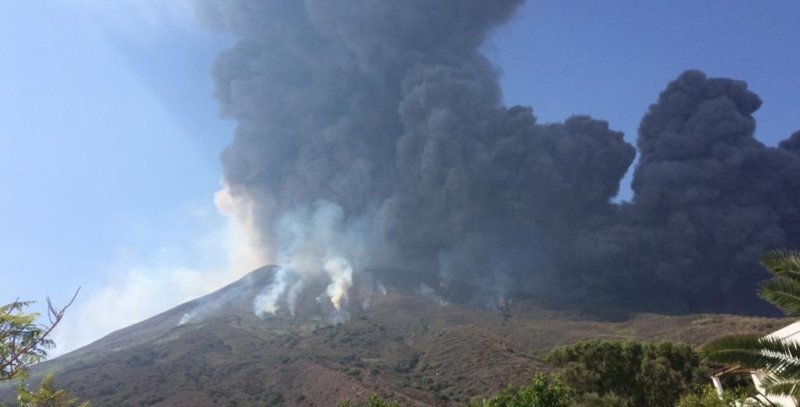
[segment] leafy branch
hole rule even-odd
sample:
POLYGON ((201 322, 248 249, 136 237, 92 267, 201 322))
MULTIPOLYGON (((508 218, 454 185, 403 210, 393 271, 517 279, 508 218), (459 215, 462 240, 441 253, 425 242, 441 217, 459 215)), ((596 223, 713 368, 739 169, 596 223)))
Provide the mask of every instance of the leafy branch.
POLYGON ((24 309, 34 303, 30 301, 22 301, 16 300, 9 304, 0 306, 0 381, 16 378, 23 372, 26 366, 42 361, 47 357, 47 350, 55 347, 54 342, 48 337, 63 318, 66 311, 74 302, 80 290, 79 287, 65 306, 58 308, 47 297, 47 313, 49 324, 38 324, 34 322, 40 317, 39 313, 25 313, 24 309))

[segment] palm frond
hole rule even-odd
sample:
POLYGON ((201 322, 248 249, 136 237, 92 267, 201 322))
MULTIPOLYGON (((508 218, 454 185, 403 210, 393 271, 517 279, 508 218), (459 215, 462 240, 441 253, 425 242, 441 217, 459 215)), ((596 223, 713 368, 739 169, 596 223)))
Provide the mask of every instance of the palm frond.
MULTIPOLYGON (((710 342, 700 348, 700 352, 710 361, 728 365, 738 366, 763 372, 762 382, 768 395, 789 395, 800 398, 800 343, 775 337, 765 337, 746 334, 728 336, 710 342)), ((775 305, 791 316, 800 316, 800 251, 776 250, 767 253, 761 260, 761 264, 776 277, 761 284, 758 295, 775 305)))
POLYGON ((759 336, 744 334, 724 337, 710 342, 702 346, 700 350, 708 360, 718 363, 730 365, 737 365, 748 368, 758 369, 773 361, 773 358, 764 355, 759 336))
POLYGON ((795 378, 775 377, 767 377, 762 382, 765 391, 767 395, 788 395, 796 397, 800 396, 800 379, 795 378))
POLYGON ((793 342, 783 341, 777 338, 765 338, 754 335, 744 334, 724 337, 703 345, 700 350, 709 361, 730 365, 736 365, 752 369, 761 369, 774 374, 800 373, 800 344, 793 342))
POLYGON ((767 253, 762 257, 761 264, 769 271, 777 276, 800 282, 800 251, 788 250, 774 250, 767 253))
POLYGON ((762 283, 758 293, 761 297, 775 305, 782 310, 788 315, 793 316, 800 316, 800 280, 795 280, 782 277, 778 277, 771 280, 766 281, 762 283))

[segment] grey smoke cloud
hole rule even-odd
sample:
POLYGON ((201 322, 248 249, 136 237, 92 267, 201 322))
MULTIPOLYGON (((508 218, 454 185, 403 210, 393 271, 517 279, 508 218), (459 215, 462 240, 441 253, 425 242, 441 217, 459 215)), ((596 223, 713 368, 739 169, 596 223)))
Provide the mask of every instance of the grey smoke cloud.
MULTIPOLYGON (((360 230, 362 234, 348 234, 348 244, 360 247, 359 254, 347 259, 357 273, 374 266, 428 270, 444 279, 480 285, 492 290, 522 290, 562 298, 582 298, 647 308, 738 310, 735 295, 753 292, 753 283, 761 277, 755 260, 768 248, 796 245, 800 239, 799 193, 800 132, 773 148, 755 141, 753 113, 762 103, 742 82, 708 77, 694 70, 683 74, 664 91, 642 120, 637 144, 640 156, 633 180, 634 201, 623 204, 610 203, 635 155, 635 149, 604 121, 585 116, 574 116, 561 123, 539 124, 530 108, 502 106, 497 70, 479 50, 488 33, 511 17, 522 0, 296 1, 198 1, 198 12, 210 25, 237 35, 239 43, 219 57, 213 72, 222 113, 238 121, 235 138, 222 155, 227 192, 251 204, 253 222, 263 244, 280 249, 280 220, 320 201, 336 207, 341 230, 360 230)), ((305 230, 313 219, 294 219, 305 230)))
POLYGON ((618 270, 603 273, 604 291, 613 290, 618 298, 627 298, 628 304, 643 302, 684 311, 711 308, 735 311, 759 308, 754 295, 755 283, 766 275, 757 264, 764 251, 772 248, 795 247, 799 244, 797 206, 800 195, 797 179, 800 162, 791 147, 797 140, 796 134, 776 148, 765 146, 754 138, 755 121, 752 115, 761 105, 761 100, 741 81, 707 77, 699 71, 687 71, 669 85, 642 120, 637 141, 640 159, 633 178, 634 202, 621 207, 621 216, 615 224, 583 236, 582 246, 589 255, 582 259, 584 268, 591 264, 602 270, 618 270))

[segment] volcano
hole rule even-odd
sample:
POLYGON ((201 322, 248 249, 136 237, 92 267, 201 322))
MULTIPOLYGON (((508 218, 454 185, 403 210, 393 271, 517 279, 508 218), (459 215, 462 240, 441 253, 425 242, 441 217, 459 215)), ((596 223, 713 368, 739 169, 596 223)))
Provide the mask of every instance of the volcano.
MULTIPOLYGON (((274 278, 276 267, 264 267, 217 291, 120 330, 82 348, 31 368, 33 386, 45 372, 54 372, 57 385, 98 406, 335 406, 347 399, 359 403, 375 393, 409 406, 438 406, 463 405, 472 397, 491 394, 511 383, 526 383, 535 373, 548 370, 537 357, 553 347, 591 338, 683 341, 698 344, 714 336, 745 330, 767 330, 784 324, 784 320, 707 314, 677 316, 634 314, 617 310, 568 309, 513 293, 485 293, 475 287, 453 283, 443 288, 433 282, 410 284, 408 279, 392 281, 393 270, 375 270, 355 282, 349 293, 349 319, 335 324, 331 305, 312 294, 325 288, 322 281, 317 289, 310 283, 292 316, 288 311, 258 316, 253 312, 253 301, 274 278)), ((12 397, 7 389, 3 399, 12 397)))

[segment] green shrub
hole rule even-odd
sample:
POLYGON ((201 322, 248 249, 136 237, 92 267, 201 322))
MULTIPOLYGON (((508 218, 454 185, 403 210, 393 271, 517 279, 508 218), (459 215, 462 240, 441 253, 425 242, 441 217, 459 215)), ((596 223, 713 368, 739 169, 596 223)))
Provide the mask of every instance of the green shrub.
POLYGON ((549 377, 542 375, 537 375, 528 386, 510 386, 495 396, 490 399, 474 400, 470 402, 469 407, 568 407, 571 403, 572 390, 567 386, 562 383, 558 376, 549 377))
POLYGON ((701 365, 699 357, 689 345, 669 343, 647 343, 624 341, 610 341, 592 340, 554 350, 546 358, 547 362, 560 368, 564 382, 580 394, 594 393, 601 398, 611 394, 625 404, 616 404, 633 407, 673 407, 682 395, 707 382, 710 371, 701 365))
MULTIPOLYGON (((359 407, 401 407, 399 403, 395 402, 390 402, 386 401, 378 395, 374 395, 369 398, 366 404, 363 404, 359 407)), ((339 407, 356 407, 356 405, 352 404, 349 400, 340 404, 339 407)))
POLYGON ((721 400, 714 387, 710 385, 705 385, 696 392, 686 393, 678 402, 675 407, 732 407, 763 406, 763 404, 753 399, 750 399, 746 392, 725 392, 721 400))

